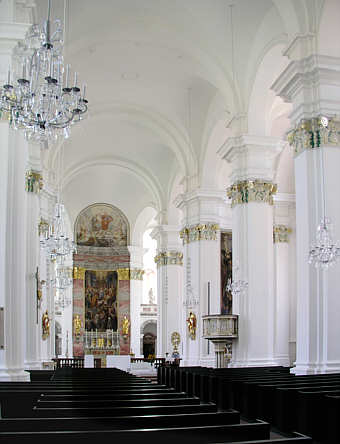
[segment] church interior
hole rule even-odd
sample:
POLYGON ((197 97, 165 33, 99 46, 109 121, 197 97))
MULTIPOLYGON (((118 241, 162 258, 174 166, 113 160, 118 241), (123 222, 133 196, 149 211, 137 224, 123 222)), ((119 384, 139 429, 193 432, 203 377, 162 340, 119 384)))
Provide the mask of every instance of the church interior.
POLYGON ((338 195, 340 155, 340 0, 75 0, 0 0, 0 247, 0 443, 58 443, 62 433, 66 442, 91 442, 98 435, 123 442, 179 442, 208 444, 227 442, 291 443, 299 441, 327 444, 340 443, 340 293, 340 205, 338 195))

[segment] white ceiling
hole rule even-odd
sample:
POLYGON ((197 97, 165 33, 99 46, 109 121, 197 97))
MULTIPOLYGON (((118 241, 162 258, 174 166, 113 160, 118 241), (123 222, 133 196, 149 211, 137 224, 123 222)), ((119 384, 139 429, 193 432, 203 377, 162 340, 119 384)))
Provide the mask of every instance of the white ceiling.
MULTIPOLYGON (((71 137, 65 147, 65 201, 72 220, 83 207, 96 201, 111 203, 124 210, 132 223, 144 207, 151 204, 159 211, 165 208, 176 176, 201 175, 206 150, 214 156, 219 147, 215 150, 208 147, 209 140, 208 121, 212 132, 220 120, 241 112, 247 112, 257 70, 267 48, 276 42, 282 44, 302 21, 299 17, 304 0, 234 0, 235 5, 233 9, 235 50, 234 67, 231 59, 230 0, 68 0, 68 5, 65 59, 78 71, 80 81, 86 83, 90 108, 89 118, 73 128, 71 137), (214 108, 217 96, 223 104, 223 116, 217 114, 214 108)), ((64 0, 52 0, 53 17, 63 18, 64 0)), ((47 0, 36 0, 39 21, 45 16, 47 0)))

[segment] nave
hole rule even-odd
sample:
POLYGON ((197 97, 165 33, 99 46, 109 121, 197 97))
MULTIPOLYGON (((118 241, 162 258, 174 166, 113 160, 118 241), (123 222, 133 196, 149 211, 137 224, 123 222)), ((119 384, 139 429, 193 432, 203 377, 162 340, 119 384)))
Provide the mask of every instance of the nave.
POLYGON ((143 443, 176 442, 189 444, 238 443, 288 444, 299 442, 334 444, 339 442, 340 428, 336 418, 339 414, 340 374, 297 376, 289 374, 288 369, 283 367, 271 367, 228 369, 211 369, 200 367, 182 367, 160 366, 158 370, 158 384, 116 369, 78 369, 64 368, 53 371, 31 371, 31 383, 12 382, 0 384, 1 415, 0 428, 0 442, 24 444, 57 443, 91 443, 96 439, 112 442, 133 443, 137 441, 143 443))

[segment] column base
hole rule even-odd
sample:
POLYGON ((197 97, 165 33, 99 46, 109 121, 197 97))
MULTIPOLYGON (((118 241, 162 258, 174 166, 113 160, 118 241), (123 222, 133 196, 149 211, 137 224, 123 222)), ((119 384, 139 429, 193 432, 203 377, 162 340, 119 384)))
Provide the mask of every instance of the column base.
POLYGON ((287 355, 277 355, 274 357, 274 361, 278 364, 276 365, 288 367, 290 366, 290 361, 288 353, 287 355))
POLYGON ((189 359, 184 358, 181 362, 183 366, 198 366, 200 365, 200 361, 199 357, 196 357, 192 358, 187 358, 189 359))
POLYGON ((202 358, 201 358, 199 362, 199 365, 203 367, 210 367, 214 368, 215 366, 215 356, 207 356, 202 358))
POLYGON ((24 382, 30 382, 30 374, 22 369, 18 370, 4 369, 0 369, 0 381, 7 382, 15 381, 24 382))
POLYGON ((40 370, 42 367, 42 363, 39 361, 28 361, 24 363, 24 366, 25 370, 40 370))
POLYGON ((259 360, 253 359, 248 359, 250 360, 245 360, 231 361, 228 366, 229 367, 234 367, 232 368, 241 367, 258 367, 277 366, 282 364, 278 364, 275 360, 271 359, 257 359, 259 360))
POLYGON ((330 361, 332 362, 319 363, 317 364, 313 363, 297 364, 291 369, 290 373, 297 375, 319 374, 332 373, 340 373, 340 361, 330 361))

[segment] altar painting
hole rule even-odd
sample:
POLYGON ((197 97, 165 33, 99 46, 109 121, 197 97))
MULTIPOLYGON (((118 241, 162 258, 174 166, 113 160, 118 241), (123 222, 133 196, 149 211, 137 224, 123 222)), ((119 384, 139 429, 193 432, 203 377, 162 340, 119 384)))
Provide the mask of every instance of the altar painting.
POLYGON ((110 330, 117 331, 118 325, 118 303, 117 299, 118 289, 118 275, 116 271, 99 271, 87 270, 85 274, 85 331, 103 331, 110 330))
POLYGON ((94 204, 84 209, 79 215, 76 221, 75 228, 75 235, 77 244, 81 246, 104 247, 123 247, 128 245, 128 222, 124 214, 117 208, 111 205, 105 204, 94 204))
POLYGON ((221 314, 232 314, 232 296, 231 292, 226 290, 228 279, 232 279, 232 232, 221 232, 221 314))

